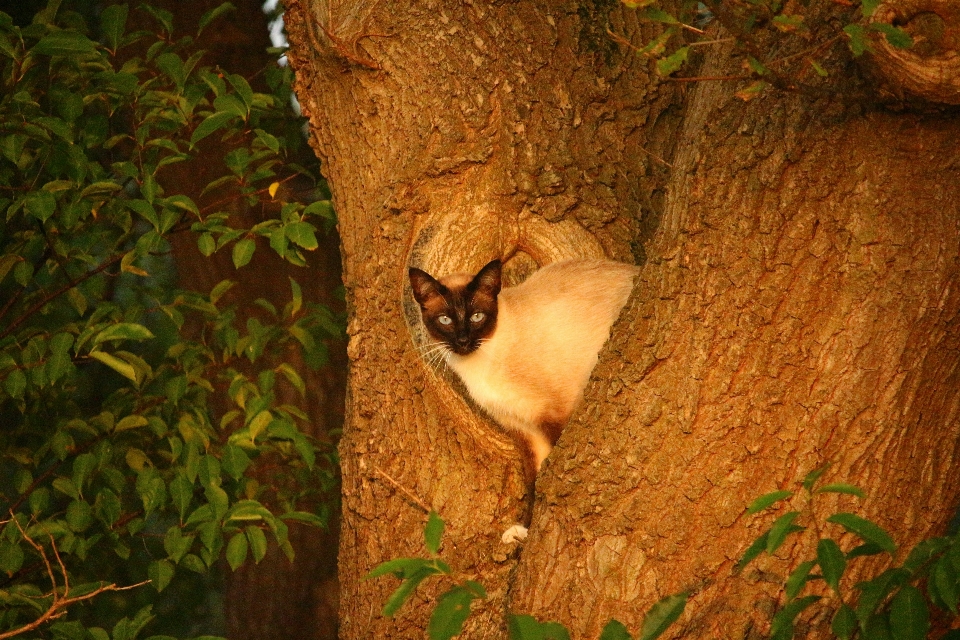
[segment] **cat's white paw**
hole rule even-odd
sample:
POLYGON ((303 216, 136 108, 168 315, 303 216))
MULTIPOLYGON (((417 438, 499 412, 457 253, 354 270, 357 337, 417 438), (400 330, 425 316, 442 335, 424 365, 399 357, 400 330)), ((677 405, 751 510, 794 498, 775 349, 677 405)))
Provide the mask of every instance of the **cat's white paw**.
POLYGON ((516 524, 507 529, 502 535, 501 539, 504 544, 518 543, 524 541, 527 537, 528 533, 528 529, 520 524, 516 524))

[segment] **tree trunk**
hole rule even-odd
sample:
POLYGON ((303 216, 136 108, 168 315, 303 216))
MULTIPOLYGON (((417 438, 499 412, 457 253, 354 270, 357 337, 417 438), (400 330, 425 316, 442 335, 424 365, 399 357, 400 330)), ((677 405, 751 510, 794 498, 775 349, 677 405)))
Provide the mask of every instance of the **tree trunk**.
MULTIPOLYGON (((807 472, 832 461, 828 481, 856 483, 870 494, 868 500, 833 494, 816 498, 812 514, 855 511, 891 530, 904 547, 943 530, 958 501, 958 353, 960 181, 956 147, 960 126, 955 116, 866 109, 838 94, 816 99, 770 92, 746 103, 729 83, 667 83, 607 32, 642 46, 652 35, 632 11, 609 2, 287 2, 287 18, 301 98, 338 207, 348 301, 351 369, 342 456, 343 522, 340 553, 341 631, 343 638, 421 637, 440 583, 421 590, 392 620, 378 615, 396 580, 361 580, 380 561, 423 553, 424 506, 437 510, 448 524, 441 553, 459 575, 482 582, 491 596, 469 620, 463 638, 505 637, 504 610, 563 622, 575 637, 593 638, 612 616, 636 632, 647 608, 665 595, 689 590, 691 598, 677 629, 687 638, 746 638, 767 633, 783 577, 812 551, 808 537, 734 578, 732 566, 774 516, 744 516, 745 506, 762 492, 794 488, 807 472), (408 264, 436 274, 476 270, 494 256, 508 258, 507 274, 515 283, 538 265, 574 255, 602 255, 644 265, 636 289, 601 356, 585 399, 540 472, 530 537, 521 549, 501 543, 499 533, 522 517, 523 493, 519 456, 510 439, 465 400, 458 382, 427 366, 417 352, 423 336, 405 278, 408 264)), ((729 74, 730 50, 705 46, 700 75, 729 74)), ((829 629, 829 614, 807 620, 813 637, 829 629)), ((852 570, 852 581, 879 566, 863 559, 852 570)))

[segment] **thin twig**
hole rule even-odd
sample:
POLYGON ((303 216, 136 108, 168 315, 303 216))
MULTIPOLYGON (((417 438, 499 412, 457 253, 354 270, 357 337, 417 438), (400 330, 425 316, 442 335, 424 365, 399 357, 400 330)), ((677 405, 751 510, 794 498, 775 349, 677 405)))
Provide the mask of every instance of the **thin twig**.
POLYGON ((754 76, 744 75, 733 75, 731 76, 704 76, 682 77, 677 77, 669 76, 663 79, 666 81, 679 82, 721 81, 746 80, 751 78, 754 76))
POLYGON ((815 46, 794 54, 773 60, 766 65, 767 66, 782 64, 795 58, 802 57, 806 57, 812 55, 825 48, 841 40, 845 36, 839 35, 822 42, 815 46))
POLYGON ((729 38, 724 38, 720 39, 699 41, 688 43, 686 46, 694 47, 699 46, 704 46, 718 44, 724 44, 736 41, 736 38, 731 37, 729 38))
POLYGON ((64 587, 62 596, 58 592, 55 572, 42 546, 37 543, 26 533, 15 514, 11 511, 11 517, 23 537, 40 555, 46 567, 52 586, 51 594, 52 602, 46 611, 38 618, 32 622, 4 633, 0 633, 0 640, 4 640, 33 630, 50 620, 58 618, 65 614, 68 607, 79 602, 91 599, 107 591, 121 591, 130 590, 152 582, 148 580, 130 586, 120 587, 114 584, 104 585, 91 592, 78 596, 70 597, 70 592, 68 573, 56 547, 55 542, 51 534, 51 547, 56 557, 63 576, 64 587))
POLYGON ((90 278, 104 271, 111 266, 122 260, 124 254, 119 254, 106 261, 97 268, 86 273, 74 283, 65 286, 44 298, 11 323, 7 328, 0 332, 0 340, 8 335, 20 324, 54 299, 70 290, 90 278))
POLYGON ((672 169, 675 168, 674 165, 668 162, 662 158, 654 154, 641 146, 635 147, 637 148, 655 160, 659 162, 672 169))
POLYGON ((385 478, 425 512, 428 514, 432 511, 424 502, 381 469, 378 466, 374 465, 375 471, 385 478))

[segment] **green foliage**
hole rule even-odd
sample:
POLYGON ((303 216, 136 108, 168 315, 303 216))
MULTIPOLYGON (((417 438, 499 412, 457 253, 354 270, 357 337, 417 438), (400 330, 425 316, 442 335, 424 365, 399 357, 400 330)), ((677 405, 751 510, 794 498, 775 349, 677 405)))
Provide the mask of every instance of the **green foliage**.
MULTIPOLYGON (((806 13, 816 10, 807 2, 795 3, 782 0, 749 0, 745 2, 724 3, 719 0, 685 0, 680 3, 670 3, 668 11, 663 0, 621 0, 625 6, 636 9, 641 21, 660 25, 660 32, 642 47, 634 47, 637 53, 654 61, 657 74, 665 78, 683 69, 693 58, 694 48, 734 42, 736 55, 740 57, 745 74, 722 79, 753 81, 735 94, 742 99, 750 100, 770 85, 782 90, 816 92, 830 75, 828 62, 833 45, 844 42, 853 56, 858 57, 871 50, 873 38, 882 38, 895 48, 910 48, 913 42, 909 34, 897 25, 870 21, 880 0, 857 0, 836 3, 834 14, 815 29, 808 23, 806 13), (707 35, 705 28, 712 21, 719 22, 732 37, 719 40, 707 35)), ((621 37, 613 37, 620 42, 633 46, 621 37)))
MULTIPOLYGON (((401 580, 400 584, 387 600, 382 611, 385 617, 393 616, 426 578, 437 575, 444 576, 455 584, 437 598, 427 629, 430 640, 448 640, 460 634, 471 611, 471 604, 477 600, 484 600, 488 597, 482 585, 470 579, 458 579, 448 564, 437 557, 444 527, 443 521, 436 512, 430 511, 424 530, 424 543, 431 558, 400 558, 382 562, 363 578, 370 579, 391 575, 401 580)), ((638 640, 656 640, 680 617, 687 603, 687 593, 670 595, 654 604, 645 617, 638 640)), ((570 640, 569 632, 562 624, 555 622, 542 622, 529 615, 509 615, 508 624, 511 640, 570 640)), ((617 620, 610 620, 603 630, 599 640, 631 640, 631 636, 625 626, 617 620)))
MULTIPOLYGON (((898 640, 924 639, 930 627, 931 606, 956 614, 960 593, 960 535, 935 538, 919 542, 901 563, 889 567, 872 579, 859 582, 851 590, 842 583, 843 576, 856 558, 886 553, 893 559, 897 557, 897 546, 890 534, 871 521, 851 513, 841 512, 830 515, 823 524, 811 526, 810 530, 852 534, 864 542, 844 551, 841 545, 843 540, 826 537, 819 538, 816 547, 816 558, 802 562, 794 568, 785 582, 783 604, 772 620, 771 638, 792 639, 796 622, 802 612, 822 601, 819 594, 803 594, 805 586, 822 579, 838 598, 839 602, 832 614, 831 628, 835 637, 846 640, 882 637, 898 640)), ((768 541, 776 536, 775 530, 787 531, 787 537, 808 530, 792 524, 785 529, 781 522, 813 518, 810 508, 814 497, 829 493, 839 493, 864 498, 864 491, 847 483, 816 486, 825 467, 808 475, 802 483, 808 499, 808 508, 801 512, 792 511, 779 516, 767 531, 748 548, 737 565, 738 573, 765 551, 772 554, 779 546, 768 541)), ((794 494, 779 490, 759 498, 748 508, 748 513, 757 513, 794 494)))
MULTIPOLYGON (((342 336, 342 321, 325 308, 304 302, 298 283, 291 281, 291 300, 282 310, 262 299, 254 312, 235 308, 224 296, 234 283, 223 281, 207 294, 173 287, 173 237, 192 238, 205 256, 230 246, 236 268, 248 264, 262 241, 293 265, 306 265, 304 252, 317 248, 316 231, 334 221, 329 203, 302 204, 275 198, 279 186, 296 178, 316 181, 316 168, 296 164, 300 122, 289 111, 289 71, 276 66, 265 73, 273 93, 256 93, 244 77, 201 65, 202 53, 191 49, 191 38, 173 39, 173 15, 144 5, 164 35, 150 44, 145 33, 127 33, 128 6, 107 6, 91 28, 55 0, 24 29, 0 12, 0 424, 0 508, 7 518, 0 526, 0 634, 30 625, 48 610, 69 613, 49 628, 54 637, 132 640, 152 625, 151 602, 171 584, 214 569, 222 556, 233 569, 252 559, 259 563, 272 543, 292 558, 287 522, 324 525, 325 514, 306 513, 301 505, 329 495, 335 481, 334 450, 302 433, 307 414, 290 401, 285 386, 305 394, 303 378, 283 360, 295 349, 314 367, 325 361, 325 340, 342 336), (118 620, 109 633, 67 607, 74 601, 148 579, 153 585, 113 595, 137 601, 140 610, 118 620), (199 171, 203 146, 224 151, 224 174, 211 182, 198 200, 179 192, 172 166, 199 171), (251 228, 234 227, 233 212, 255 207, 263 209, 262 221, 251 228)), ((203 17, 200 30, 231 7, 224 5, 203 17)))

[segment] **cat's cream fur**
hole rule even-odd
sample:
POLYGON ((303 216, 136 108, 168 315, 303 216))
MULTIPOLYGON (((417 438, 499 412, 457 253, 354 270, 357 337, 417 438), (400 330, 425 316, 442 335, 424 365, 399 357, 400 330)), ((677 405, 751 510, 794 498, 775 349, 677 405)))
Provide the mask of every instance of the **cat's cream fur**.
MULTIPOLYGON (((463 381, 472 398, 501 425, 520 432, 531 443, 536 471, 550 451, 561 429, 582 399, 582 394, 612 325, 631 292, 638 268, 632 265, 600 259, 573 259, 550 264, 537 271, 518 286, 502 289, 497 298, 497 320, 495 330, 475 351, 466 355, 446 352, 447 363, 463 381)), ((471 281, 472 275, 456 274, 439 279, 448 288, 461 288, 471 281)))

